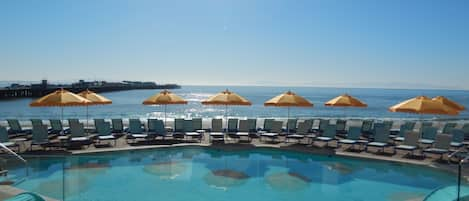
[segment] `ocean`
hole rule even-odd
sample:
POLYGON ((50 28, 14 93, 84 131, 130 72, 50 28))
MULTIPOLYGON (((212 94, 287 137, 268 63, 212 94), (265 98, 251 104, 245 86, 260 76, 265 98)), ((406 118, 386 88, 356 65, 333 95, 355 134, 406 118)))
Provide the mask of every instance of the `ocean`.
MULTIPOLYGON (((209 118, 222 118, 225 111, 225 106, 203 106, 199 102, 223 90, 228 89, 239 94, 252 102, 253 106, 229 106, 227 113, 229 117, 247 118, 245 117, 266 118, 270 117, 281 118, 287 117, 287 109, 278 107, 264 107, 263 103, 269 99, 283 92, 290 90, 308 99, 315 105, 311 108, 291 108, 289 117, 306 118, 312 117, 317 118, 378 119, 436 119, 441 120, 454 119, 469 120, 469 112, 465 111, 461 112, 459 116, 450 116, 420 115, 404 113, 393 113, 388 111, 389 107, 402 101, 420 95, 425 95, 431 97, 442 95, 469 107, 469 91, 455 90, 427 90, 405 89, 378 89, 344 88, 296 87, 270 87, 248 86, 184 86, 180 89, 172 91, 190 102, 186 105, 171 105, 167 107, 167 119, 180 118, 192 118, 196 117, 209 118), (347 93, 360 99, 368 104, 368 108, 333 108, 324 106, 325 102, 343 93, 347 93)), ((112 100, 113 105, 89 106, 89 118, 164 118, 164 106, 148 106, 142 105, 142 101, 160 90, 132 90, 126 91, 103 93, 102 95, 112 100)), ((34 100, 26 97, 25 99, 0 100, 0 120, 11 118, 26 120, 33 118, 45 119, 60 118, 60 108, 53 107, 35 108, 29 107, 29 103, 34 100)), ((64 112, 64 119, 73 118, 86 119, 86 107, 65 107, 64 112)))

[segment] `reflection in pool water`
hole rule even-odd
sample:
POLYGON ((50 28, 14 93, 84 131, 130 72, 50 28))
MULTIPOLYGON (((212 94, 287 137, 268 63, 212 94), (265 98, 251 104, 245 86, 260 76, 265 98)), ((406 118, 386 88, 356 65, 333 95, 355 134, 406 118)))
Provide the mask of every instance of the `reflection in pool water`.
MULTIPOLYGON (((455 185, 455 175, 426 167, 403 164, 397 165, 393 163, 340 157, 331 157, 271 149, 258 149, 246 151, 222 151, 209 148, 187 147, 174 148, 68 156, 65 160, 41 158, 40 160, 30 159, 32 165, 29 178, 16 186, 31 191, 35 191, 51 197, 68 201, 126 201, 130 200, 149 201, 157 200, 176 201, 206 201, 215 199, 220 201, 245 200, 253 200, 253 195, 257 201, 275 201, 296 199, 294 201, 326 200, 347 201, 351 200, 370 201, 382 200, 387 201, 419 199, 440 186, 455 185), (62 179, 65 180, 65 196, 62 195, 62 179)), ((25 170, 9 167, 11 175, 21 176, 25 170)))

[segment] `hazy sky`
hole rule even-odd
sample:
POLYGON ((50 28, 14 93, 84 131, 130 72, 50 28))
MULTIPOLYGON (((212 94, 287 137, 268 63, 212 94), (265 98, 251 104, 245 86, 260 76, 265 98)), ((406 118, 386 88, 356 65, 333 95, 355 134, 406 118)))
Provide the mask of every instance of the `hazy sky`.
POLYGON ((460 88, 469 89, 469 1, 465 0, 287 0, 147 0, 58 0, 1 0, 0 5, 0 80, 39 80, 45 78, 52 80, 99 79, 112 80, 142 80, 186 84, 209 85, 285 85, 413 88, 460 88))

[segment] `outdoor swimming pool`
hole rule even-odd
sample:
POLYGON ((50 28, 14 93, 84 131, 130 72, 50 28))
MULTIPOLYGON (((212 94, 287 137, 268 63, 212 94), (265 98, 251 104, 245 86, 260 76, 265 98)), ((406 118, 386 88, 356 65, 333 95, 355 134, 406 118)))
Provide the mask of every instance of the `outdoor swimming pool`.
MULTIPOLYGON (((224 151, 210 148, 192 147, 158 149, 92 154, 63 157, 33 158, 29 160, 30 166, 28 179, 16 185, 16 187, 37 192, 50 197, 70 201, 125 201, 136 200, 143 201, 164 200, 168 201, 249 200, 269 201, 292 200, 301 201, 305 200, 374 201, 382 200, 397 201, 420 199, 437 188, 456 184, 456 178, 453 174, 425 167, 397 163, 341 157, 332 157, 264 148, 241 151, 224 151)), ((19 178, 24 174, 24 169, 19 168, 9 173, 19 178)))

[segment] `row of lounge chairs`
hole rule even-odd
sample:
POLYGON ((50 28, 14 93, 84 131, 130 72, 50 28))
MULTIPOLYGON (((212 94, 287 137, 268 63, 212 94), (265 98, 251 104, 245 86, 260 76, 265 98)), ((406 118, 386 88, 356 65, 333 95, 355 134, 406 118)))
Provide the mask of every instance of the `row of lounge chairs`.
POLYGON ((5 127, 0 127, 0 142, 12 147, 18 147, 17 142, 10 139, 17 139, 22 137, 31 138, 31 147, 36 146, 46 147, 53 146, 79 147, 94 144, 99 145, 103 143, 111 145, 116 143, 117 138, 125 135, 128 143, 139 141, 150 141, 160 139, 196 140, 200 141, 205 137, 204 133, 208 133, 209 141, 223 141, 250 142, 252 138, 258 138, 263 142, 294 142, 302 144, 312 144, 319 141, 329 146, 331 142, 336 142, 336 146, 348 146, 347 150, 360 151, 368 151, 368 147, 377 147, 379 152, 384 152, 385 148, 392 147, 394 153, 398 150, 408 151, 408 155, 414 156, 417 151, 441 154, 447 153, 452 150, 462 147, 466 144, 464 141, 469 125, 465 124, 461 129, 456 129, 457 123, 447 123, 440 131, 429 122, 424 122, 416 132, 415 122, 407 122, 401 125, 399 129, 392 129, 393 121, 376 122, 365 119, 360 127, 348 126, 346 120, 337 120, 334 125, 331 121, 323 119, 317 120, 309 119, 300 121, 296 119, 289 119, 283 128, 284 122, 273 119, 265 119, 262 127, 257 127, 257 119, 242 120, 234 119, 228 119, 227 128, 223 128, 223 119, 212 119, 211 128, 202 128, 202 119, 189 119, 175 119, 173 128, 166 128, 162 120, 154 119, 149 119, 145 125, 140 119, 130 119, 128 128, 124 128, 122 119, 112 119, 110 123, 102 119, 94 119, 94 128, 87 128, 76 119, 68 119, 68 127, 63 127, 61 120, 50 120, 49 127, 43 124, 42 120, 31 119, 32 129, 23 129, 17 120, 7 120, 9 127, 8 131, 5 127), (53 138, 59 139, 59 143, 50 143, 53 138), (315 121, 319 121, 318 126, 313 128, 315 121))

